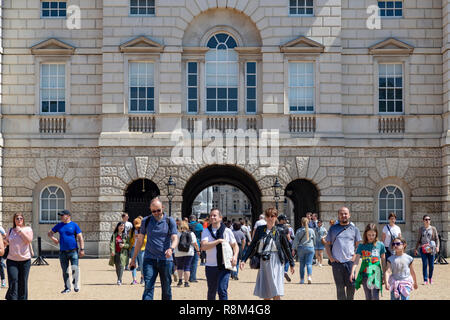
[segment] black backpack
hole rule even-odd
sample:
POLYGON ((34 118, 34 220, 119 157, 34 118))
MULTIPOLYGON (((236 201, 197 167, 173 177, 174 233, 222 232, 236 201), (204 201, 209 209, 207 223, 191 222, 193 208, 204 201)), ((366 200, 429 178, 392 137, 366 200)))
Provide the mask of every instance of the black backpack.
POLYGON ((180 238, 178 246, 178 250, 182 252, 188 252, 190 248, 192 241, 192 237, 190 232, 182 232, 180 238))

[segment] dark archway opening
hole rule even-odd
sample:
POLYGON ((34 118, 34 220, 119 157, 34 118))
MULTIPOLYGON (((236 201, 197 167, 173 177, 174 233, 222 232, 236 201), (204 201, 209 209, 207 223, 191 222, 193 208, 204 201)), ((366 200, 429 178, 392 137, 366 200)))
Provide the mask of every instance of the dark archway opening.
POLYGON ((294 207, 294 212, 295 230, 301 227, 301 218, 305 216, 307 212, 318 213, 320 217, 318 198, 320 194, 314 184, 307 180, 303 179, 298 179, 289 183, 285 189, 285 196, 291 199, 293 203, 294 207))
POLYGON ((222 165, 213 165, 202 169, 192 176, 186 184, 183 191, 182 214, 183 217, 188 217, 192 212, 192 206, 195 199, 200 192, 209 187, 215 185, 231 185, 241 190, 247 197, 251 205, 251 212, 252 222, 256 221, 258 216, 262 213, 261 192, 254 178, 243 170, 234 166, 222 165))
POLYGON ((129 221, 132 222, 136 217, 140 216, 144 217, 150 215, 150 211, 149 207, 152 199, 160 195, 160 191, 156 184, 150 180, 146 179, 138 179, 131 183, 128 187, 125 193, 126 202, 124 211, 128 213, 129 217, 129 221))

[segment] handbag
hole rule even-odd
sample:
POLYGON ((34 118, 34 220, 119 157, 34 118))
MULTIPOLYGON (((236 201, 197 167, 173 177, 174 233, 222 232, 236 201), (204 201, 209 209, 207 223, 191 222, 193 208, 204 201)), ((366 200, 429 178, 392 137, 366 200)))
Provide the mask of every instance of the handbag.
POLYGON ((259 254, 256 254, 252 256, 250 260, 250 268, 253 269, 260 269, 260 259, 259 254))
POLYGON ((433 254, 436 247, 436 246, 435 242, 428 238, 428 233, 426 233, 426 235, 428 242, 424 244, 421 246, 422 252, 422 253, 427 254, 433 254))

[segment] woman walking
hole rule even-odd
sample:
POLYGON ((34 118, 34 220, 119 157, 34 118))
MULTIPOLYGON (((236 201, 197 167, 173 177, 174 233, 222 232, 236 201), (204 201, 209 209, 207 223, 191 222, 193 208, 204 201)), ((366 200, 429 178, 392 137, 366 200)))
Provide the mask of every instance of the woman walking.
MULTIPOLYGON (((145 236, 142 246, 139 249, 136 260, 137 260, 137 264, 138 268, 134 268, 131 270, 133 279, 131 285, 137 284, 137 271, 141 272, 140 284, 144 284, 143 265, 143 258, 145 251, 147 236, 145 236)), ((136 240, 140 230, 143 217, 139 216, 133 220, 133 227, 130 232, 130 246, 132 249, 128 251, 130 251, 130 255, 132 258, 135 248, 136 240)))
POLYGON ((358 266, 360 258, 362 257, 362 262, 357 278, 356 276, 355 288, 359 289, 362 282, 362 284, 365 292, 366 300, 379 300, 379 293, 382 289, 383 275, 383 270, 385 270, 386 261, 385 258, 385 248, 383 243, 378 241, 378 231, 376 225, 371 223, 366 226, 363 236, 363 242, 358 245, 356 252, 353 258, 354 263, 350 275, 350 282, 355 281, 355 275, 356 267, 358 266))
POLYGON ((188 281, 190 276, 192 261, 195 254, 199 254, 199 249, 196 236, 195 236, 194 232, 190 231, 188 222, 183 220, 180 224, 178 232, 179 243, 174 252, 176 261, 178 277, 178 281, 177 286, 180 287, 183 285, 183 275, 184 277, 184 287, 188 287, 190 286, 188 281))
POLYGON ((255 256, 259 256, 260 262, 260 268, 257 277, 254 291, 254 295, 267 300, 273 299, 278 301, 284 294, 284 265, 287 260, 289 262, 292 275, 294 272, 294 261, 289 246, 288 240, 285 233, 276 226, 278 212, 275 208, 270 208, 265 211, 265 215, 267 223, 266 225, 258 226, 251 243, 244 255, 240 267, 243 270, 246 260, 255 256))
POLYGON ((303 217, 301 221, 302 227, 297 230, 293 244, 293 251, 296 251, 299 258, 300 264, 300 284, 304 284, 305 280, 305 265, 307 269, 308 279, 308 284, 312 284, 312 265, 314 254, 315 233, 313 229, 309 227, 309 221, 307 217, 303 217))
POLYGON ((439 238, 437 230, 434 226, 431 226, 431 219, 429 215, 423 215, 423 222, 424 226, 419 228, 419 232, 418 239, 414 253, 417 257, 418 253, 418 249, 420 246, 420 253, 422 260, 423 275, 424 281, 424 285, 431 284, 433 283, 432 277, 433 277, 434 266, 435 254, 439 252, 439 238))
POLYGON ((318 226, 316 229, 315 251, 316 258, 319 267, 322 267, 323 257, 323 252, 325 248, 325 240, 327 233, 327 229, 323 226, 323 222, 320 218, 318 221, 318 226))
POLYGON ((120 285, 122 284, 122 278, 128 255, 129 240, 126 235, 125 228, 125 222, 119 222, 116 227, 111 238, 110 243, 110 253, 111 251, 110 265, 115 266, 116 270, 117 278, 117 284, 120 285))
POLYGON ((28 300, 28 278, 31 265, 32 252, 31 245, 33 238, 33 232, 31 228, 25 226, 24 216, 20 213, 16 213, 13 218, 13 226, 6 235, 6 240, 9 246, 9 252, 7 258, 7 265, 8 283, 9 287, 6 296, 7 300, 28 300))
POLYGON ((386 255, 386 259, 387 259, 392 255, 393 251, 391 247, 392 241, 395 237, 401 237, 401 231, 400 227, 395 224, 396 220, 396 216, 394 212, 390 212, 388 219, 390 223, 383 227, 382 233, 382 237, 381 241, 384 243, 385 247, 386 255))

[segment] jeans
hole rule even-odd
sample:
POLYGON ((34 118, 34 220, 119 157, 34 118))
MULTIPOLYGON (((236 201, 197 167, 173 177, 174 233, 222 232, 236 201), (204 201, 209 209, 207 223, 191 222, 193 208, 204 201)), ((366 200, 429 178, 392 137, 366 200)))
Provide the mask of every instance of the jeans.
POLYGON ((116 251, 114 258, 114 262, 116 270, 116 273, 118 281, 122 282, 122 278, 124 270, 124 266, 121 263, 120 253, 117 253, 116 251))
POLYGON ((336 285, 337 293, 337 300, 354 300, 355 287, 353 282, 350 282, 350 273, 353 265, 353 261, 343 263, 333 262, 332 265, 333 277, 336 285))
POLYGON ((69 274, 69 262, 71 263, 72 275, 73 284, 75 289, 78 289, 79 273, 78 256, 78 252, 75 250, 69 252, 61 251, 59 255, 60 263, 62 270, 63 277, 65 289, 71 289, 69 274))
POLYGON ((391 300, 409 300, 410 298, 410 296, 408 296, 406 297, 401 294, 400 294, 399 298, 396 298, 394 292, 395 291, 391 291, 390 297, 391 295, 391 300))
POLYGON ((238 277, 239 269, 239 265, 243 252, 242 246, 241 244, 237 244, 239 245, 239 252, 237 258, 236 272, 232 271, 232 276, 236 278, 238 277))
POLYGON ((0 278, 1 280, 5 280, 5 275, 4 270, 3 259, 4 258, 0 257, 0 278))
POLYGON ((314 254, 315 252, 313 247, 302 246, 298 246, 298 255, 300 263, 300 277, 302 281, 305 277, 305 267, 306 265, 308 277, 312 275, 312 265, 314 254))
POLYGON ((422 268, 424 281, 429 281, 427 280, 432 279, 434 269, 434 265, 435 255, 430 253, 424 254, 420 249, 420 253, 422 260, 422 268), (428 266, 429 264, 429 272, 427 272, 428 266))
POLYGON ((155 283, 157 277, 159 273, 160 277, 162 292, 162 300, 172 300, 171 284, 172 280, 171 276, 173 272, 173 266, 174 264, 172 260, 163 260, 147 258, 144 256, 143 266, 145 285, 143 296, 143 300, 153 300, 155 283))
POLYGON ((6 296, 6 300, 28 300, 28 278, 31 265, 31 260, 21 261, 14 261, 7 259, 7 265, 8 283, 9 287, 6 296))
POLYGON ((191 266, 191 273, 189 279, 190 283, 192 281, 196 281, 197 279, 196 275, 198 266, 199 256, 195 251, 192 261, 191 266))
POLYGON ((210 300, 216 300, 216 292, 219 296, 219 300, 228 300, 228 296, 227 292, 231 271, 226 269, 219 270, 219 268, 217 267, 205 266, 205 270, 207 281, 208 288, 207 299, 210 300))
MULTIPOLYGON (((143 267, 143 259, 145 251, 146 250, 141 250, 137 255, 136 259, 137 265, 140 269, 141 273, 141 277, 144 278, 143 267)), ((137 272, 137 268, 136 268, 132 270, 132 276, 134 280, 136 277, 137 272)), ((131 251, 133 255, 134 253, 134 249, 131 251)))
POLYGON ((366 298, 366 300, 379 300, 379 292, 380 290, 375 288, 373 289, 369 289, 367 285, 368 278, 367 277, 367 276, 363 276, 362 284, 363 286, 366 298))

